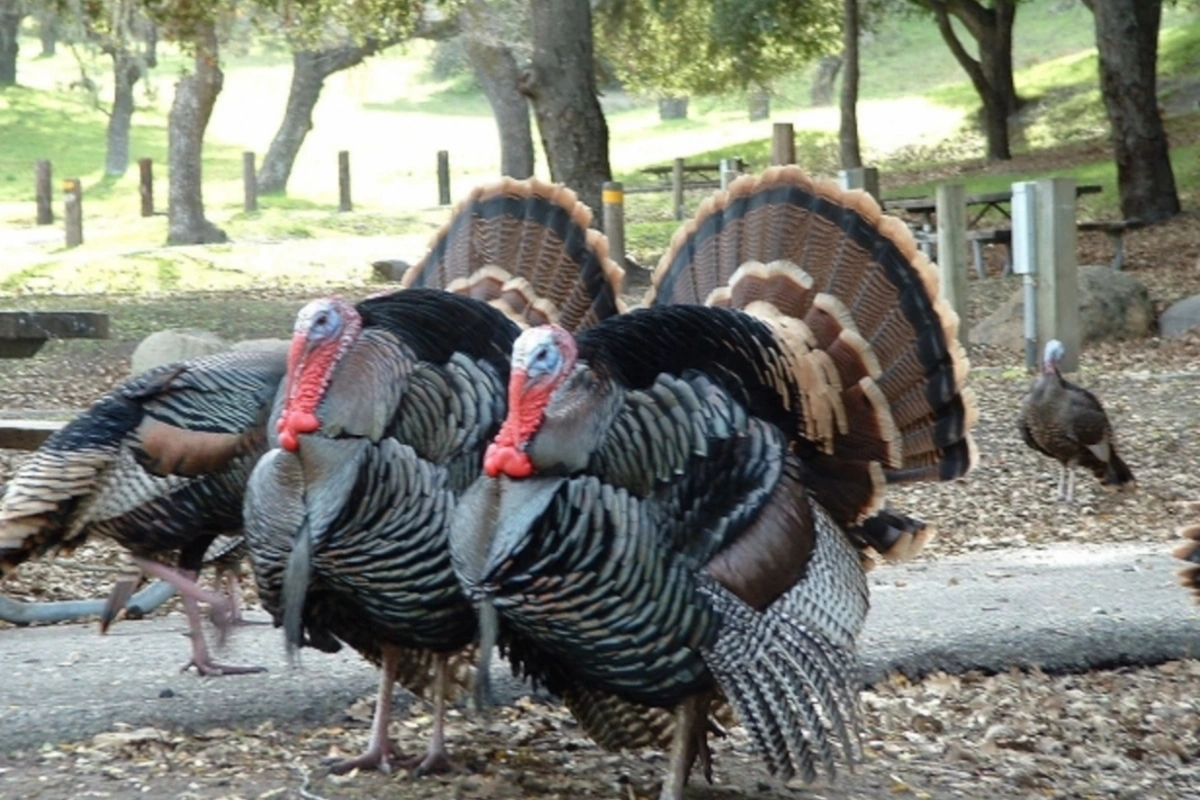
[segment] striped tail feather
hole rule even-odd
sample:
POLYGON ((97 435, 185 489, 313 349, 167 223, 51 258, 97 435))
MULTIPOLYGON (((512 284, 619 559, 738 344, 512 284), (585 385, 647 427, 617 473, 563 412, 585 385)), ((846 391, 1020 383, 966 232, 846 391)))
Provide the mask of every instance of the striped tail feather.
POLYGON ((794 166, 771 168, 758 177, 746 176, 704 202, 694 218, 679 230, 655 272, 645 304, 703 304, 740 309, 766 322, 789 359, 803 408, 801 437, 815 445, 820 456, 809 460, 811 486, 843 525, 858 522, 880 507, 886 483, 953 479, 966 473, 977 459, 970 431, 979 417, 972 391, 965 384, 970 364, 958 339, 959 317, 939 295, 937 270, 919 250, 910 232, 899 220, 883 215, 877 203, 863 191, 845 191, 830 182, 815 182, 794 166), (854 496, 846 495, 847 486, 873 487, 854 496))
POLYGON ((620 294, 624 272, 609 256, 608 242, 601 232, 590 228, 592 213, 568 188, 534 179, 518 180, 507 178, 475 188, 457 207, 448 223, 434 236, 428 255, 404 274, 402 287, 440 288, 490 302, 523 327, 554 323, 576 332, 623 310, 620 294))

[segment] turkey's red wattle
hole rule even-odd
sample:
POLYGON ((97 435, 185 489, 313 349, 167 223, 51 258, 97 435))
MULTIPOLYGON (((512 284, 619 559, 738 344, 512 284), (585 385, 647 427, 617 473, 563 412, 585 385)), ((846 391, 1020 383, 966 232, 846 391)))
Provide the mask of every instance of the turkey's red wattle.
POLYGON ((515 478, 528 477, 535 470, 524 448, 540 426, 552 385, 526 388, 527 372, 522 369, 514 369, 510 378, 508 395, 509 405, 508 414, 499 432, 485 452, 484 471, 490 477, 496 477, 502 474, 515 478))
POLYGON ((285 392, 287 398, 277 423, 280 444, 285 450, 294 451, 299 447, 298 435, 316 432, 321 426, 316 411, 328 383, 328 378, 338 351, 332 344, 321 345, 306 354, 307 338, 305 334, 298 333, 293 337, 288 358, 288 374, 285 392))

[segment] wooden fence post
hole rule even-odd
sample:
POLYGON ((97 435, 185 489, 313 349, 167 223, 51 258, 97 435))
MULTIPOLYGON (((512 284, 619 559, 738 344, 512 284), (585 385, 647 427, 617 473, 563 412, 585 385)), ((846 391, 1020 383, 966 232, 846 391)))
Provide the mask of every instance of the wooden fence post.
POLYGON ((603 228, 609 243, 610 257, 624 270, 625 264, 624 214, 623 203, 624 194, 622 182, 610 181, 604 183, 602 188, 603 228))
POLYGON ((1076 250, 1076 187, 1074 178, 1051 178, 1037 180, 1037 294, 1038 354, 1043 353, 1046 342, 1057 338, 1066 347, 1066 355, 1062 364, 1062 372, 1073 372, 1078 369, 1081 340, 1079 309, 1078 270, 1076 250))
POLYGON ((251 151, 244 151, 242 155, 243 165, 244 203, 244 211, 253 212, 258 210, 257 201, 257 185, 255 165, 255 153, 251 151))
POLYGON ((683 158, 675 158, 673 162, 672 177, 672 194, 675 219, 680 221, 684 219, 684 164, 685 162, 683 158))
POLYGON ((81 192, 81 181, 76 178, 63 179, 62 185, 64 206, 65 240, 67 248, 79 246, 83 242, 82 223, 81 192))
POLYGON ((771 165, 796 164, 794 132, 792 123, 774 123, 773 128, 771 159, 771 165))
POLYGON ((138 160, 139 170, 139 189, 141 205, 141 217, 150 217, 154 215, 153 180, 152 158, 143 158, 138 160))
POLYGON ((338 173, 339 195, 339 211, 344 212, 352 211, 350 169, 350 160, 348 151, 343 150, 338 152, 338 173))
POLYGON ((36 224, 41 225, 52 224, 54 220, 52 205, 52 191, 51 162, 47 160, 38 160, 35 165, 36 209, 36 224))
POLYGON ((968 343, 966 231, 967 227, 965 187, 961 184, 942 184, 936 188, 937 244, 940 292, 960 318, 958 337, 964 348, 968 343))
POLYGON ((445 150, 437 151, 438 200, 439 205, 449 205, 451 201, 450 179, 449 168, 449 153, 445 150))

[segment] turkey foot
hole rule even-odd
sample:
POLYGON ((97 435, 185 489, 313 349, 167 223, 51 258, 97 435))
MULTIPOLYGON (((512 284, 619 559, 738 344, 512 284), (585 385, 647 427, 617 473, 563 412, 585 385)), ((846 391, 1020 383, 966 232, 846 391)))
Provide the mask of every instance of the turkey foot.
POLYGON ((202 599, 213 606, 214 620, 222 634, 218 640, 223 643, 230 623, 230 608, 225 599, 202 589, 195 583, 194 576, 146 559, 134 558, 135 563, 147 574, 166 580, 180 592, 189 625, 189 634, 192 641, 192 658, 180 671, 186 671, 194 666, 200 675, 209 677, 266 672, 265 667, 221 664, 212 660, 204 635, 199 603, 202 599))
POLYGON ((330 773, 338 775, 345 774, 357 769, 362 770, 376 770, 384 774, 391 774, 393 761, 399 764, 403 764, 403 757, 392 742, 380 743, 373 738, 367 750, 357 757, 348 759, 328 758, 323 760, 323 764, 327 765, 330 773))
POLYGON ((456 765, 450 759, 444 747, 439 741, 436 745, 432 742, 424 755, 410 757, 397 763, 410 771, 413 777, 420 777, 425 775, 449 773, 457 769, 456 765))

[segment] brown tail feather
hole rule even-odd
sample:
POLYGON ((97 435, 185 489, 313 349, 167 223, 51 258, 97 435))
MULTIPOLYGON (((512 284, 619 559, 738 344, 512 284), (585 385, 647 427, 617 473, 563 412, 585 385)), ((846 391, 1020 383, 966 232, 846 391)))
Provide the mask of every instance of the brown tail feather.
MULTIPOLYGON (((655 272, 645 304, 709 304, 741 309, 771 324, 781 346, 790 356, 803 404, 804 436, 828 456, 834 485, 845 485, 847 476, 881 474, 887 483, 952 479, 966 473, 977 460, 970 432, 978 417, 974 395, 965 387, 969 364, 958 338, 959 317, 939 295, 937 270, 919 250, 906 225, 883 214, 870 195, 811 180, 797 167, 776 167, 756 177, 744 177, 703 203, 695 218, 679 230, 655 272), (860 469, 837 468, 838 461, 862 464, 860 469)), ((860 497, 832 497, 815 488, 823 504, 842 507, 866 501, 849 520, 834 512, 839 522, 859 521, 878 507, 882 491, 859 492, 860 497)))
POLYGON ((1200 523, 1179 530, 1179 535, 1186 540, 1183 544, 1179 545, 1174 552, 1174 556, 1190 564, 1190 566, 1182 568, 1179 574, 1181 584, 1192 591, 1199 603, 1200 601, 1200 523))
POLYGON ((568 188, 534 179, 520 180, 507 179, 475 188, 457 207, 450 220, 433 239, 428 255, 404 274, 403 287, 441 288, 491 302, 524 327, 555 322, 572 331, 581 330, 624 309, 619 298, 624 272, 609 256, 607 238, 590 227, 591 213, 568 188))

